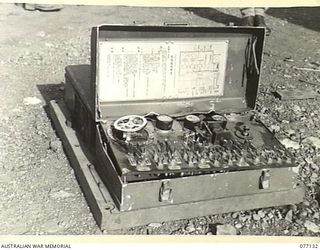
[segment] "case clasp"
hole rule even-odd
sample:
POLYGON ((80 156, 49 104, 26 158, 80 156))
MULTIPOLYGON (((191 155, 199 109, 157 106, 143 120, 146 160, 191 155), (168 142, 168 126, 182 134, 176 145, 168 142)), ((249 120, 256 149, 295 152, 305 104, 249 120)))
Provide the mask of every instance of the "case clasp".
POLYGON ((173 189, 172 188, 169 180, 167 180, 162 182, 159 193, 159 201, 162 202, 168 202, 172 203, 173 202, 172 193, 173 189))
POLYGON ((259 182, 259 189, 268 189, 270 186, 270 171, 268 170, 262 170, 262 171, 259 182))

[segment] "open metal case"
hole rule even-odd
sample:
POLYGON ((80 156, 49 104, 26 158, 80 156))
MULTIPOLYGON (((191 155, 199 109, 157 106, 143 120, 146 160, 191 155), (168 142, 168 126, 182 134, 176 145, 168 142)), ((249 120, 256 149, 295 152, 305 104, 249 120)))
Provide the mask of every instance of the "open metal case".
POLYGON ((103 25, 92 29, 91 40, 91 65, 66 66, 65 105, 67 109, 63 112, 60 104, 51 103, 54 120, 63 140, 67 152, 98 224, 104 229, 116 229, 155 222, 249 209, 297 203, 303 200, 304 191, 297 179, 298 168, 292 157, 265 126, 248 113, 255 107, 261 68, 265 32, 264 28, 179 26, 135 26, 103 25), (176 150, 181 159, 170 164, 166 161, 163 168, 149 162, 139 169, 135 160, 129 157, 131 151, 126 147, 122 147, 111 133, 115 123, 119 118, 130 115, 146 117, 145 131, 153 141, 143 144, 153 163, 160 161, 151 154, 162 154, 165 148, 148 151, 159 138, 164 138, 163 145, 167 144, 170 139, 177 149, 171 150, 171 145, 165 146, 171 153, 176 150), (184 143, 185 133, 196 135, 207 123, 214 129, 207 129, 210 135, 209 141, 199 138, 193 141, 197 148, 206 146, 204 161, 198 152, 197 160, 192 160, 184 148, 185 156, 179 150, 180 145, 184 143), (164 114, 173 118, 173 127, 164 132, 156 126, 155 115, 164 114), (75 148, 67 134, 60 131, 71 129, 62 124, 63 119, 70 120, 81 150, 75 148), (200 116, 202 125, 194 130, 185 129, 186 123, 185 116, 200 116), (226 122, 216 131, 216 123, 210 117, 221 116, 226 122), (83 152, 86 164, 82 164, 75 152, 83 152), (244 158, 248 150, 257 158, 249 160, 244 158), (59 122, 59 112, 63 115, 59 122), (219 152, 219 156, 215 156, 215 150, 219 152))

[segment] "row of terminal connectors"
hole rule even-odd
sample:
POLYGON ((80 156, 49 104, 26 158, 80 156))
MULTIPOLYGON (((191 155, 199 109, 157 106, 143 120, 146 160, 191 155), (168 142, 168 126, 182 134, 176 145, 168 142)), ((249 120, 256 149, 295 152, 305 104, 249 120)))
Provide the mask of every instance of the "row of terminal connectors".
POLYGON ((129 165, 138 171, 150 171, 154 169, 161 170, 172 170, 196 168, 201 169, 220 168, 241 167, 288 164, 292 164, 292 158, 284 149, 276 147, 270 148, 266 147, 256 148, 249 142, 242 144, 235 140, 229 139, 231 140, 225 140, 219 145, 215 145, 205 142, 201 143, 197 142, 187 141, 182 142, 166 140, 153 143, 137 143, 131 146, 131 148, 128 154, 129 165))

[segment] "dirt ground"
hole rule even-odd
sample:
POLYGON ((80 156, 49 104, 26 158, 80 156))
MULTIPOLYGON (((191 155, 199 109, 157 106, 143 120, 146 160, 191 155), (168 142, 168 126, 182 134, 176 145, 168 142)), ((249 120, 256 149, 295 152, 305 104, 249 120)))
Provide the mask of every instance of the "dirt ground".
MULTIPOLYGON (((146 23, 159 25, 165 22, 204 25, 222 26, 231 22, 238 24, 240 20, 239 9, 149 8, 93 6, 65 6, 61 11, 55 12, 26 11, 22 7, 11 4, 0 4, 0 63, 1 67, 0 80, 0 197, 0 234, 101 234, 95 222, 50 121, 46 102, 52 99, 63 99, 64 67, 68 65, 90 63, 90 28, 101 23, 120 24, 146 23)), ((306 197, 303 204, 201 217, 188 220, 182 220, 123 230, 122 234, 212 234, 211 225, 218 223, 230 226, 239 235, 285 235, 320 236, 319 199, 320 193, 319 162, 320 115, 319 98, 296 101, 278 101, 270 92, 279 89, 309 89, 319 92, 320 84, 320 8, 288 8, 276 9, 270 8, 267 13, 266 20, 272 30, 272 34, 266 40, 263 71, 257 109, 266 125, 275 128, 278 137, 297 144, 297 149, 293 150, 300 168, 300 177, 306 186, 306 197)))

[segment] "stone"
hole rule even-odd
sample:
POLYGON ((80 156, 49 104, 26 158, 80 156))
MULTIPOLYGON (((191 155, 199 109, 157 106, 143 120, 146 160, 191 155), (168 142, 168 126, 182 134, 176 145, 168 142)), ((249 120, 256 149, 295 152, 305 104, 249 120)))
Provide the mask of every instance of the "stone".
POLYGON ((271 131, 276 133, 280 131, 280 126, 276 125, 271 125, 270 128, 271 131))
POLYGON ((155 228, 163 226, 162 225, 162 223, 152 223, 148 224, 148 227, 152 227, 155 228))
POLYGON ((50 141, 49 144, 49 149, 50 149, 55 152, 57 152, 61 146, 61 141, 59 140, 52 140, 54 141, 50 141))
POLYGON ((24 105, 36 105, 41 103, 41 100, 39 98, 35 97, 25 97, 23 101, 24 105))
POLYGON ((309 142, 315 147, 318 149, 320 148, 320 139, 318 137, 310 136, 311 137, 307 137, 305 140, 309 142))
POLYGON ((60 190, 60 191, 52 193, 50 195, 51 198, 56 199, 73 197, 75 195, 72 193, 70 193, 63 190, 60 190))
POLYGON ((306 218, 308 215, 307 211, 301 211, 299 215, 301 218, 306 218))
POLYGON ((320 231, 320 227, 314 223, 310 221, 306 220, 308 221, 305 221, 304 226, 310 231, 315 233, 319 233, 320 231))
POLYGON ((76 50, 72 52, 72 56, 76 58, 80 57, 80 53, 76 50))
POLYGON ((57 234, 57 233, 62 231, 62 228, 59 227, 59 223, 54 221, 48 221, 44 223, 41 226, 44 232, 48 233, 49 234, 57 234))
POLYGON ((224 224, 226 225, 217 225, 216 228, 216 235, 236 235, 237 233, 237 231, 235 227, 229 224, 224 224))
POLYGON ((239 229, 243 227, 242 225, 238 223, 238 224, 235 225, 235 228, 239 229))
POLYGON ((283 217, 280 211, 278 211, 277 210, 276 215, 278 219, 282 219, 283 217))
POLYGON ((314 219, 318 219, 319 221, 320 217, 319 212, 315 212, 313 215, 313 216, 314 219))
POLYGON ((247 219, 247 217, 245 216, 240 216, 239 219, 241 222, 245 222, 247 219))
POLYGON ((311 166, 312 162, 313 164, 313 159, 310 157, 306 157, 305 160, 305 162, 309 164, 311 168, 311 166))
POLYGON ((40 32, 36 33, 36 36, 41 37, 45 37, 46 35, 47 34, 43 31, 38 31, 40 32))
POLYGON ((318 165, 312 162, 310 165, 311 168, 316 171, 320 171, 318 170, 320 169, 318 165))
POLYGON ((291 140, 287 138, 285 138, 279 141, 287 148, 299 149, 300 148, 300 144, 297 142, 291 140))
POLYGON ((299 234, 299 232, 295 231, 293 231, 292 234, 292 236, 298 236, 299 234))
POLYGON ((294 61, 291 56, 284 58, 284 61, 289 62, 294 62, 294 61))
POLYGON ((313 212, 310 208, 306 208, 307 213, 310 214, 313 212))
POLYGON ((261 225, 261 226, 264 231, 267 227, 268 229, 269 224, 265 222, 264 221, 261 225))
POLYGON ((293 106, 293 111, 296 112, 301 112, 301 110, 300 106, 296 105, 293 106))
POLYGON ((232 218, 235 219, 239 217, 239 213, 235 212, 236 213, 232 213, 232 218))
POLYGON ((268 216, 271 220, 274 216, 274 215, 271 211, 269 214, 268 212, 268 216))
POLYGON ((10 183, 12 181, 12 177, 11 176, 6 174, 2 174, 1 176, 0 174, 0 184, 3 183, 10 183))
POLYGON ((252 216, 255 221, 259 221, 261 219, 259 215, 257 214, 253 214, 253 216, 252 216))
POLYGON ((196 231, 195 227, 193 223, 189 222, 185 229, 186 229, 186 231, 190 233, 191 232, 192 232, 196 231))
POLYGON ((26 222, 23 222, 20 221, 16 222, 11 225, 7 225, 8 229, 10 233, 10 234, 15 235, 21 235, 28 234, 29 232, 28 227, 26 222))
POLYGON ((264 114, 268 112, 268 108, 264 107, 262 107, 260 111, 263 115, 264 114))
POLYGON ((15 108, 10 111, 16 113, 17 112, 21 112, 21 109, 17 108, 15 108))
POLYGON ((265 216, 265 212, 261 210, 260 211, 259 209, 258 214, 260 217, 260 218, 264 218, 265 216))
POLYGON ((54 44, 47 42, 45 44, 46 47, 54 47, 54 44))
POLYGON ((292 129, 288 129, 286 132, 286 134, 291 135, 295 134, 296 132, 292 129))
POLYGON ((293 215, 293 211, 291 210, 289 210, 286 215, 285 218, 286 221, 291 222, 292 222, 293 215))

